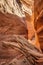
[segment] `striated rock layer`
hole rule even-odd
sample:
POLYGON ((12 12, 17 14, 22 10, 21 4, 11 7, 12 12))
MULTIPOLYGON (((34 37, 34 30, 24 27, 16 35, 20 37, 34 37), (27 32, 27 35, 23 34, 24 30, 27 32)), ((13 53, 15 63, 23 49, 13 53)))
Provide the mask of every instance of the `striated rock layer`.
POLYGON ((35 0, 34 12, 35 12, 34 18, 35 20, 34 19, 35 24, 34 24, 36 32, 37 32, 39 42, 41 46, 41 49, 43 49, 43 0, 35 0))

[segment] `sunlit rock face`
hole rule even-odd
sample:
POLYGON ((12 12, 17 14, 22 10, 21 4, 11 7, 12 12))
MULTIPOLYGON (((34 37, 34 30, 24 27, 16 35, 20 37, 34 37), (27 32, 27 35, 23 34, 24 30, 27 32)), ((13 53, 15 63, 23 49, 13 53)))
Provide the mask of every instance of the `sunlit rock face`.
POLYGON ((12 1, 8 0, 0 0, 0 11, 4 13, 9 13, 20 16, 21 17, 25 17, 25 15, 22 9, 22 7, 21 2, 19 2, 16 0, 10 0, 12 1))
POLYGON ((24 10, 26 17, 27 26, 28 30, 28 39, 32 39, 34 35, 34 31, 32 23, 34 20, 34 0, 21 0, 21 1, 24 6, 23 10, 24 10))
POLYGON ((10 0, 12 1, 8 0, 0 0, 0 11, 4 12, 9 13, 15 14, 19 16, 25 16, 24 11, 30 15, 32 15, 32 11, 31 8, 32 10, 33 1, 29 0, 30 1, 26 0, 10 0))
MULTIPOLYGON (((12 1, 8 0, 0 0, 0 10, 1 12, 6 14, 7 13, 11 13, 9 14, 20 16, 18 17, 24 18, 24 21, 22 20, 21 22, 24 22, 24 25, 25 27, 25 25, 27 22, 28 33, 28 38, 31 39, 32 39, 34 35, 34 31, 32 23, 34 20, 35 18, 35 22, 39 21, 36 19, 38 19, 40 14, 41 14, 43 7, 43 1, 41 0, 37 1, 39 0, 10 0, 12 1), (26 23, 25 24, 25 20, 26 22, 26 23), (11 7, 11 5, 12 5, 12 6, 11 7), (35 14, 35 15, 34 16, 34 14, 35 14), (26 16, 26 19, 25 18, 26 16)), ((40 24, 36 25, 35 23, 36 28, 39 28, 37 26, 40 24)), ((42 30, 43 28, 43 27, 41 28, 42 30)), ((43 16, 43 15, 42 14, 42 16, 43 16)), ((18 23, 19 23, 19 22, 18 21, 18 23)), ((21 24, 20 23, 20 25, 21 25, 21 24)), ((42 23, 42 25, 43 25, 43 24, 42 23)), ((23 29, 24 29, 24 28, 23 27, 23 29)), ((23 23, 22 23, 22 24, 23 24, 23 23)))
MULTIPOLYGON (((35 2, 33 0, 31 1, 31 0, 12 0, 11 2, 10 0, 0 0, 0 10, 2 13, 8 13, 19 16, 19 17, 24 18, 26 17, 26 20, 28 20, 27 24, 29 24, 29 25, 26 26, 29 26, 28 28, 30 32, 29 33, 29 39, 31 36, 30 36, 32 32, 31 31, 32 30, 31 23, 30 24, 28 22, 31 22, 31 18, 33 13, 33 3, 35 2), (11 6, 11 5, 13 5, 11 6), (30 26, 29 26, 30 25, 30 26), (31 29, 31 30, 30 29, 31 29), (30 33, 31 32, 31 33, 30 33)), ((25 22, 24 23, 26 24, 25 22)), ((32 36, 33 36, 33 35, 32 36)))
POLYGON ((34 1, 35 0, 21 0, 21 1, 24 6, 24 11, 30 15, 31 17, 33 12, 34 7, 33 9, 34 1))

